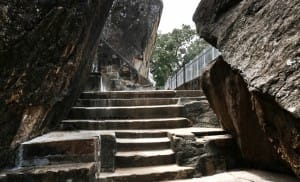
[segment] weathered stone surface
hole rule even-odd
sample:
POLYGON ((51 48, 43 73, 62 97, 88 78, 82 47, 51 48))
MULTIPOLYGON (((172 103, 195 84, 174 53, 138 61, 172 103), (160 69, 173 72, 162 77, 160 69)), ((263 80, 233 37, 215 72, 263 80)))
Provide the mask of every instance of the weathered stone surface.
POLYGON ((172 136, 171 138, 172 144, 172 148, 174 151, 176 155, 176 163, 179 165, 185 165, 196 166, 198 160, 201 155, 205 153, 203 144, 196 141, 196 137, 193 135, 179 135, 175 136, 172 136))
POLYGON ((300 2, 290 0, 286 1, 230 0, 225 1, 217 0, 213 1, 202 0, 194 16, 198 31, 203 38, 221 50, 224 60, 230 64, 220 61, 211 66, 203 79, 203 86, 210 103, 226 129, 233 132, 238 139, 244 157, 257 166, 266 167, 277 166, 273 163, 278 160, 272 149, 275 148, 277 155, 281 157, 298 176, 300 176, 300 152, 299 148, 300 144, 299 138, 300 134, 300 96, 299 92, 300 64, 299 50, 300 36, 299 32, 300 24, 300 2))
POLYGON ((197 163, 197 168, 201 173, 203 175, 210 175, 236 168, 241 167, 242 165, 240 158, 240 153, 238 147, 232 137, 233 136, 227 135, 216 135, 214 136, 209 136, 203 137, 197 140, 198 143, 204 143, 204 148, 205 154, 201 155, 197 163))
POLYGON ((192 121, 193 121, 193 126, 196 127, 202 127, 215 128, 219 128, 220 126, 219 122, 215 114, 212 109, 211 109, 207 100, 205 98, 205 100, 189 102, 189 103, 184 104, 185 111, 186 113, 186 117, 192 121))
POLYGON ((118 182, 127 181, 138 182, 142 181, 147 182, 160 181, 173 180, 184 179, 192 177, 194 172, 194 169, 190 167, 180 167, 176 165, 172 164, 174 165, 151 166, 144 167, 126 168, 121 168, 117 169, 115 173, 101 173, 98 179, 102 182, 113 182, 111 181, 118 182))
POLYGON ((247 169, 243 170, 238 170, 230 171, 206 177, 196 178, 185 180, 176 180, 176 182, 244 182, 248 181, 263 182, 271 182, 269 181, 276 182, 295 182, 299 181, 298 179, 293 176, 281 174, 279 173, 275 173, 264 171, 247 169))
MULTIPOLYGON (((94 67, 98 70, 100 74, 101 82, 103 88, 100 89, 103 91, 109 91, 130 90, 134 90, 138 88, 143 88, 144 85, 149 85, 149 82, 146 77, 138 72, 130 62, 131 61, 126 61, 126 58, 122 56, 119 52, 115 50, 105 42, 101 41, 98 47, 97 57, 94 61, 94 67)), ((121 39, 118 41, 122 41, 121 39)))
POLYGON ((201 80, 198 76, 198 78, 196 78, 192 80, 187 82, 180 86, 175 89, 177 90, 199 90, 203 89, 201 87, 201 80))
POLYGON ((211 175, 219 172, 224 171, 235 168, 239 166, 238 162, 240 158, 240 154, 238 148, 236 144, 230 135, 218 135, 206 133, 205 136, 198 138, 193 135, 171 135, 172 147, 176 156, 176 160, 177 164, 185 166, 193 166, 196 170, 196 176, 211 175))
MULTIPOLYGON (((192 121, 193 121, 194 128, 195 127, 202 127, 215 128, 219 128, 220 126, 219 122, 215 114, 211 108, 207 100, 203 92, 203 95, 197 99, 197 101, 190 102, 194 99, 189 100, 189 98, 185 99, 181 99, 179 103, 184 104, 186 113, 186 117, 192 121)), ((184 84, 176 89, 177 90, 198 90, 202 91, 201 82, 201 78, 199 77, 184 84)))
POLYGON ((95 172, 96 174, 97 170, 94 163, 75 163, 71 164, 67 164, 55 165, 46 166, 31 168, 22 168, 12 171, 9 172, 3 180, 9 182, 7 181, 21 182, 28 181, 33 182, 37 182, 44 181, 42 182, 64 181, 69 181, 80 182, 85 181, 92 182, 96 181, 95 176, 95 172))
POLYGON ((111 135, 102 135, 101 138, 101 148, 100 155, 101 167, 101 171, 106 172, 114 172, 116 165, 115 166, 115 162, 116 146, 117 148, 116 141, 116 137, 111 135))
POLYGON ((10 1, 6 0, 1 2, 0 9, 0 79, 0 126, 1 124, 0 135, 0 166, 13 162, 10 151, 21 142, 27 139, 43 132, 48 128, 56 125, 58 120, 62 119, 73 102, 79 94, 88 75, 92 59, 95 54, 95 50, 103 25, 113 1, 103 0, 81 1, 10 1))
MULTIPOLYGON (((162 11, 163 5, 161 0, 117 0, 114 4, 108 20, 105 25, 102 36, 102 41, 115 51, 118 52, 122 59, 132 64, 139 74, 148 79, 148 75, 150 63, 149 63, 153 45, 155 41, 157 29, 159 24, 162 11)), ((101 59, 110 59, 113 55, 112 53, 105 58, 103 57, 98 57, 102 63, 101 59)))
POLYGON ((237 138, 237 142, 242 152, 242 156, 246 163, 259 167, 272 168, 278 169, 282 168, 279 158, 276 154, 276 152, 273 148, 271 143, 265 135, 260 127, 256 113, 252 108, 251 97, 246 84, 238 73, 238 72, 231 69, 230 66, 219 57, 216 62, 209 66, 204 74, 203 73, 202 80, 203 90, 207 93, 207 97, 210 102, 210 104, 220 120, 223 127, 237 138))

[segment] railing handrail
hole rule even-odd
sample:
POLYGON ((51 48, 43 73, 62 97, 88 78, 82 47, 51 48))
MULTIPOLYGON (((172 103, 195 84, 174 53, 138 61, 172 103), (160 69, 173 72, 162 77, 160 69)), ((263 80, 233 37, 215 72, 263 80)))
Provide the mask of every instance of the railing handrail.
POLYGON ((190 81, 198 77, 202 74, 202 68, 204 67, 210 62, 220 55, 220 52, 215 48, 211 46, 210 46, 205 49, 202 52, 179 69, 174 72, 167 80, 165 84, 165 89, 174 89, 184 84, 185 83, 190 81))

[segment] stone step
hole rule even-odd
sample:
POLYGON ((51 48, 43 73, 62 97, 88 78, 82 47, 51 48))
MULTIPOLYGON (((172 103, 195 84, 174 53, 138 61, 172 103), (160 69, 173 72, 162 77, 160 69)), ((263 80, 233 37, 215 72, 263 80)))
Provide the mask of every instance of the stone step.
POLYGON ((179 103, 180 101, 184 103, 192 101, 199 101, 205 99, 205 97, 187 97, 183 98, 141 98, 121 99, 78 99, 75 105, 77 107, 104 107, 123 106, 141 106, 160 105, 174 105, 179 103))
POLYGON ((105 92, 91 91, 87 92, 83 92, 80 97, 82 99, 108 99, 133 98, 162 98, 181 97, 198 97, 203 96, 203 92, 202 91, 184 90, 179 91, 169 90, 162 90, 160 91, 117 91, 105 92))
POLYGON ((117 151, 129 151, 148 150, 154 150, 169 149, 170 147, 170 142, 169 138, 165 137, 163 138, 147 138, 131 139, 133 138, 127 139, 125 138, 121 139, 117 139, 117 151))
POLYGON ((203 144, 209 141, 212 142, 213 142, 218 145, 224 145, 226 143, 231 142, 233 141, 233 137, 229 134, 222 134, 218 135, 205 136, 198 138, 195 140, 199 143, 203 143, 203 144))
POLYGON ((201 131, 197 131, 193 132, 195 136, 200 137, 210 136, 223 135, 227 133, 226 131, 220 128, 218 131, 218 128, 214 129, 216 130, 201 131))
POLYGON ((119 152, 116 153, 116 166, 119 167, 137 167, 146 166, 163 165, 175 163, 175 159, 173 150, 168 149, 166 150, 155 150, 139 151, 119 152))
POLYGON ((142 131, 133 130, 129 131, 116 131, 115 135, 116 135, 117 138, 156 138, 167 137, 168 133, 164 131, 144 131, 146 130, 142 131))
POLYGON ((33 182, 39 182, 43 181, 48 182, 53 181, 94 181, 96 180, 95 175, 97 173, 97 169, 95 165, 95 163, 74 163, 70 164, 66 164, 52 165, 44 166, 26 167, 15 169, 7 172, 4 179, 2 180, 9 182, 26 182, 24 181, 33 182))
POLYGON ((22 157, 20 164, 20 166, 42 166, 55 164, 68 163, 72 163, 93 162, 98 159, 99 141, 99 137, 95 136, 81 135, 74 137, 69 138, 62 133, 57 135, 53 132, 36 138, 32 140, 25 142, 21 144, 20 153, 22 157))
POLYGON ((70 112, 68 118, 69 119, 111 119, 109 118, 118 119, 130 119, 153 118, 161 118, 180 117, 184 116, 184 107, 181 105, 161 105, 159 106, 142 106, 120 107, 73 107, 70 112))
MULTIPOLYGON (((75 106, 80 107, 103 107, 122 106, 140 106, 159 105, 172 105, 177 104, 180 99, 178 98, 134 98, 130 99, 78 99, 75 106)), ((195 100, 198 98, 194 98, 195 100)))
POLYGON ((192 124, 191 123, 188 119, 184 118, 165 118, 161 119, 135 119, 113 120, 64 120, 60 123, 62 123, 62 128, 66 130, 111 130, 140 129, 155 129, 176 128, 181 128, 188 127, 192 124))
POLYGON ((192 177, 194 173, 194 169, 190 167, 180 167, 176 165, 165 165, 161 166, 140 167, 130 168, 117 168, 115 172, 113 173, 100 173, 100 174, 99 178, 101 182, 123 182, 127 181, 134 182, 150 182, 168 180, 183 179, 192 177))

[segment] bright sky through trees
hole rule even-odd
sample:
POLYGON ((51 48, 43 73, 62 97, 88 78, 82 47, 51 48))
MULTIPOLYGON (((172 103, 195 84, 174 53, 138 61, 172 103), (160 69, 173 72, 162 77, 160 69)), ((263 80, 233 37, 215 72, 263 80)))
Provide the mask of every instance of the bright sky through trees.
POLYGON ((182 24, 191 25, 192 28, 195 28, 195 25, 193 21, 192 22, 192 17, 197 7, 200 2, 200 0, 163 0, 164 6, 163 12, 159 28, 159 30, 163 33, 171 32, 174 28, 180 28, 182 24))

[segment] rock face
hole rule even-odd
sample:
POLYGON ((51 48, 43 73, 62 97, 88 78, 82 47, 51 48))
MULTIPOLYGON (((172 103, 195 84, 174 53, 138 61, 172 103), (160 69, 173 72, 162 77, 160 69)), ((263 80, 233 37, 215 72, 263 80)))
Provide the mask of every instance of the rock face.
MULTIPOLYGON (((98 70, 99 74, 98 75, 99 80, 102 82, 102 91, 106 91, 129 90, 134 89, 137 87, 141 87, 141 85, 149 85, 149 81, 135 69, 132 65, 128 63, 124 60, 125 58, 120 55, 120 53, 109 46, 108 44, 102 41, 98 47, 97 55, 97 59, 94 60, 94 64, 98 70)), ((123 41, 122 39, 117 41, 123 41)), ((100 83, 98 80, 96 83, 100 83)))
POLYGON ((91 61, 95 53, 100 34, 113 1, 105 0, 77 1, 50 1, 46 0, 33 2, 31 1, 12 1, 4 0, 0 6, 0 100, 0 157, 1 159, 0 166, 10 164, 14 162, 11 156, 15 153, 11 152, 21 142, 44 132, 50 127, 54 127, 58 121, 62 119, 79 94, 90 70, 91 61))
MULTIPOLYGON (((184 134, 168 135, 171 139, 172 143, 172 148, 176 154, 175 156, 177 164, 184 166, 191 166, 195 167, 195 176, 203 176, 210 175, 231 169, 236 168, 241 166, 240 159, 240 154, 237 146, 231 135, 225 134, 221 131, 217 131, 218 129, 213 133, 207 133, 203 135, 203 133, 199 136, 193 134, 191 135, 184 134)), ((207 130, 213 130, 212 128, 207 130)))
POLYGON ((208 0, 202 0, 194 16, 194 21, 196 22, 199 34, 210 43, 221 50, 225 62, 220 60, 213 64, 203 76, 203 88, 212 107, 221 121, 224 128, 235 134, 245 159, 256 166, 264 167, 273 166, 279 156, 293 171, 296 175, 300 176, 300 85, 300 32, 300 2, 291 0, 283 1, 272 0, 268 1, 250 0, 229 0, 225 1, 219 0, 212 1, 208 0))
POLYGON ((256 113, 252 110, 251 97, 246 84, 236 70, 232 70, 228 64, 219 57, 216 62, 209 66, 202 76, 202 81, 203 89, 206 94, 211 106, 219 118, 224 129, 225 129, 234 135, 238 139, 237 141, 242 152, 243 157, 246 162, 252 165, 259 167, 271 168, 275 166, 278 167, 282 165, 273 148, 270 141, 269 141, 260 127, 256 113))
MULTIPOLYGON (((148 78, 149 67, 150 65, 149 63, 153 45, 155 41, 157 29, 159 24, 162 11, 163 5, 161 0, 117 0, 114 4, 110 13, 110 15, 105 25, 102 36, 103 43, 108 45, 112 49, 120 55, 122 59, 130 63, 142 77, 148 78)), ((98 57, 103 59, 103 56, 98 57)), ((112 57, 111 54, 108 58, 112 57)))
POLYGON ((185 106, 186 117, 192 121, 193 121, 193 126, 196 127, 218 128, 220 127, 220 126, 219 122, 215 114, 211 108, 206 98, 201 99, 203 100, 197 101, 189 102, 183 105, 185 106))

